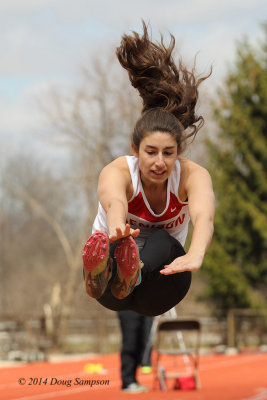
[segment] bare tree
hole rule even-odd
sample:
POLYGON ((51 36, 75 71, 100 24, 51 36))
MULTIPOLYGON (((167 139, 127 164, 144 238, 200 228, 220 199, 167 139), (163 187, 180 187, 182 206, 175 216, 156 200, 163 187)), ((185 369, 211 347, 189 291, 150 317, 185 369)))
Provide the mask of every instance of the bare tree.
MULTIPOLYGON (((5 229, 4 238, 9 233, 10 241, 9 246, 5 245, 2 253, 1 273, 5 278, 5 271, 9 270, 9 296, 3 296, 11 299, 21 298, 16 311, 20 311, 20 315, 29 315, 29 309, 34 313, 40 297, 43 304, 47 302, 55 285, 64 286, 64 297, 56 311, 60 321, 58 331, 62 331, 65 319, 60 316, 69 316, 73 292, 77 284, 78 270, 81 271, 81 243, 85 232, 86 220, 75 218, 78 227, 73 228, 74 217, 69 214, 70 203, 74 205, 75 199, 66 184, 41 167, 30 155, 25 158, 21 155, 19 159, 15 159, 8 165, 3 174, 2 184, 3 202, 2 213, 5 213, 6 221, 1 221, 4 227, 10 226, 9 231, 5 229), (28 300, 20 291, 19 284, 27 288, 28 300), (32 304, 32 296, 36 297, 32 304), (37 273, 38 278, 34 279, 37 273)), ((54 332, 53 336, 57 341, 59 337, 58 332, 54 332)), ((7 290, 3 290, 6 295, 7 290)))
MULTIPOLYGON (((41 159, 37 159, 30 153, 16 157, 5 167, 1 184, 1 219, 0 223, 5 239, 1 241, 1 288, 3 294, 1 300, 2 312, 7 309, 23 316, 45 314, 47 319, 50 335, 56 344, 61 343, 66 333, 67 322, 73 311, 82 288, 82 246, 90 232, 97 206, 96 186, 100 169, 115 157, 129 151, 129 138, 140 109, 140 103, 135 92, 130 86, 127 75, 112 56, 106 56, 105 60, 95 59, 90 66, 82 69, 82 84, 66 94, 59 89, 53 89, 40 106, 47 123, 45 131, 51 133, 45 136, 49 141, 62 148, 66 148, 70 157, 63 161, 67 164, 59 171, 52 167, 44 168, 41 159), (22 301, 14 302, 18 297, 22 301)), ((88 298, 88 307, 95 316, 102 307, 88 298)), ((100 316, 109 312, 104 309, 100 316)))
MULTIPOLYGON (((75 185, 84 197, 86 209, 79 237, 80 245, 84 242, 90 232, 97 205, 96 187, 99 173, 103 166, 109 162, 116 156, 123 154, 129 150, 129 136, 139 113, 141 105, 134 90, 130 86, 127 75, 111 55, 104 60, 95 59, 90 67, 83 68, 82 72, 83 80, 82 86, 65 96, 58 90, 52 90, 46 102, 41 104, 41 108, 50 124, 53 139, 57 145, 65 146, 70 150, 73 173, 68 177, 69 181, 75 185)), ((70 307, 73 302, 75 294, 79 261, 81 262, 81 252, 77 251, 72 254, 70 250, 70 244, 67 245, 63 237, 61 239, 62 246, 69 264, 67 281, 62 294, 64 304, 61 308, 62 331, 65 331, 67 318, 70 314, 70 307)), ((63 236, 55 222, 49 218, 41 204, 34 203, 43 217, 53 228, 58 237, 63 236)), ((33 200, 28 197, 28 201, 33 205, 33 200)))

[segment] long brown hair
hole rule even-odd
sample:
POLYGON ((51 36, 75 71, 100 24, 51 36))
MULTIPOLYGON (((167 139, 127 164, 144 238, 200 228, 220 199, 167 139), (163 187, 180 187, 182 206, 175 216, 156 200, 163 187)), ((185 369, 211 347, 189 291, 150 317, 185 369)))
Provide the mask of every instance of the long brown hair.
POLYGON ((173 59, 172 54, 175 44, 175 39, 172 33, 169 46, 165 47, 162 34, 160 43, 154 43, 150 40, 146 24, 143 20, 143 35, 141 36, 136 32, 132 31, 132 35, 123 35, 120 47, 118 47, 116 53, 120 63, 128 72, 131 84, 137 89, 143 101, 142 115, 136 125, 133 135, 133 142, 138 147, 143 137, 147 134, 157 130, 169 133, 175 137, 178 145, 179 146, 183 140, 196 135, 197 131, 204 125, 204 117, 195 115, 195 108, 198 98, 198 87, 200 83, 209 77, 211 72, 206 76, 197 79, 195 75, 195 65, 191 72, 184 66, 181 59, 177 66, 173 59), (184 130, 189 128, 188 134, 184 134, 184 130))

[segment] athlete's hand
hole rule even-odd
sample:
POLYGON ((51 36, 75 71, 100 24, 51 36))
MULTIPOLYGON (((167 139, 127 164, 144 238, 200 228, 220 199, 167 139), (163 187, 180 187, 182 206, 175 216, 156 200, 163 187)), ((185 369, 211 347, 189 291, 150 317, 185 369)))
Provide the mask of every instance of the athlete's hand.
POLYGON ((112 231, 110 232, 109 239, 111 243, 112 243, 122 238, 129 236, 137 237, 139 235, 140 231, 140 229, 132 229, 129 224, 127 224, 121 227, 117 227, 112 231))
POLYGON ((201 255, 187 253, 186 255, 176 258, 173 262, 168 265, 165 265, 163 269, 159 272, 164 275, 168 275, 186 271, 194 271, 198 270, 201 266, 203 261, 203 256, 199 256, 201 255))

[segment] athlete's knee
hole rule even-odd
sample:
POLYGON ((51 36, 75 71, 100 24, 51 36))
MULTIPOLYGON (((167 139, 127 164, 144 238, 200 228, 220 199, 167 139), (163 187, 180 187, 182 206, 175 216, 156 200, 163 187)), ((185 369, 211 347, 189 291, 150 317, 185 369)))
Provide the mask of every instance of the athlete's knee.
POLYGON ((154 250, 157 254, 162 252, 163 249, 165 254, 169 252, 171 249, 172 243, 172 239, 176 240, 175 239, 171 237, 167 231, 162 229, 163 230, 158 230, 151 234, 147 240, 146 240, 144 248, 148 248, 151 252, 152 251, 154 250))
POLYGON ((156 252, 157 250, 161 251, 164 249, 164 254, 166 255, 168 254, 175 258, 185 254, 184 248, 180 242, 166 231, 162 229, 157 231, 151 235, 149 239, 150 245, 152 244, 152 245, 156 252))
POLYGON ((157 239, 164 240, 168 239, 169 240, 171 236, 170 235, 166 230, 162 229, 156 231, 149 237, 154 240, 157 239))

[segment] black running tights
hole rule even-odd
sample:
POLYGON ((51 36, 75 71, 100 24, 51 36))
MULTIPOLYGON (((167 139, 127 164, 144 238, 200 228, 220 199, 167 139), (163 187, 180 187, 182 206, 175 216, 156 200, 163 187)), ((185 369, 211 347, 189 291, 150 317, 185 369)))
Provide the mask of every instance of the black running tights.
MULTIPOLYGON (((147 239, 143 248, 140 253, 140 258, 144 264, 142 271, 142 281, 133 291, 130 295, 123 299, 118 299, 113 296, 110 290, 116 271, 116 263, 113 261, 114 272, 112 277, 105 292, 97 301, 105 307, 115 311, 132 310, 142 315, 149 316, 154 316, 162 314, 171 309, 183 299, 188 291, 191 283, 191 272, 187 271, 168 275, 163 275, 159 272, 164 266, 169 264, 176 258, 185 254, 185 252, 181 244, 164 230, 158 230, 147 239)), ((110 252, 112 259, 116 245, 110 245, 110 252)))

